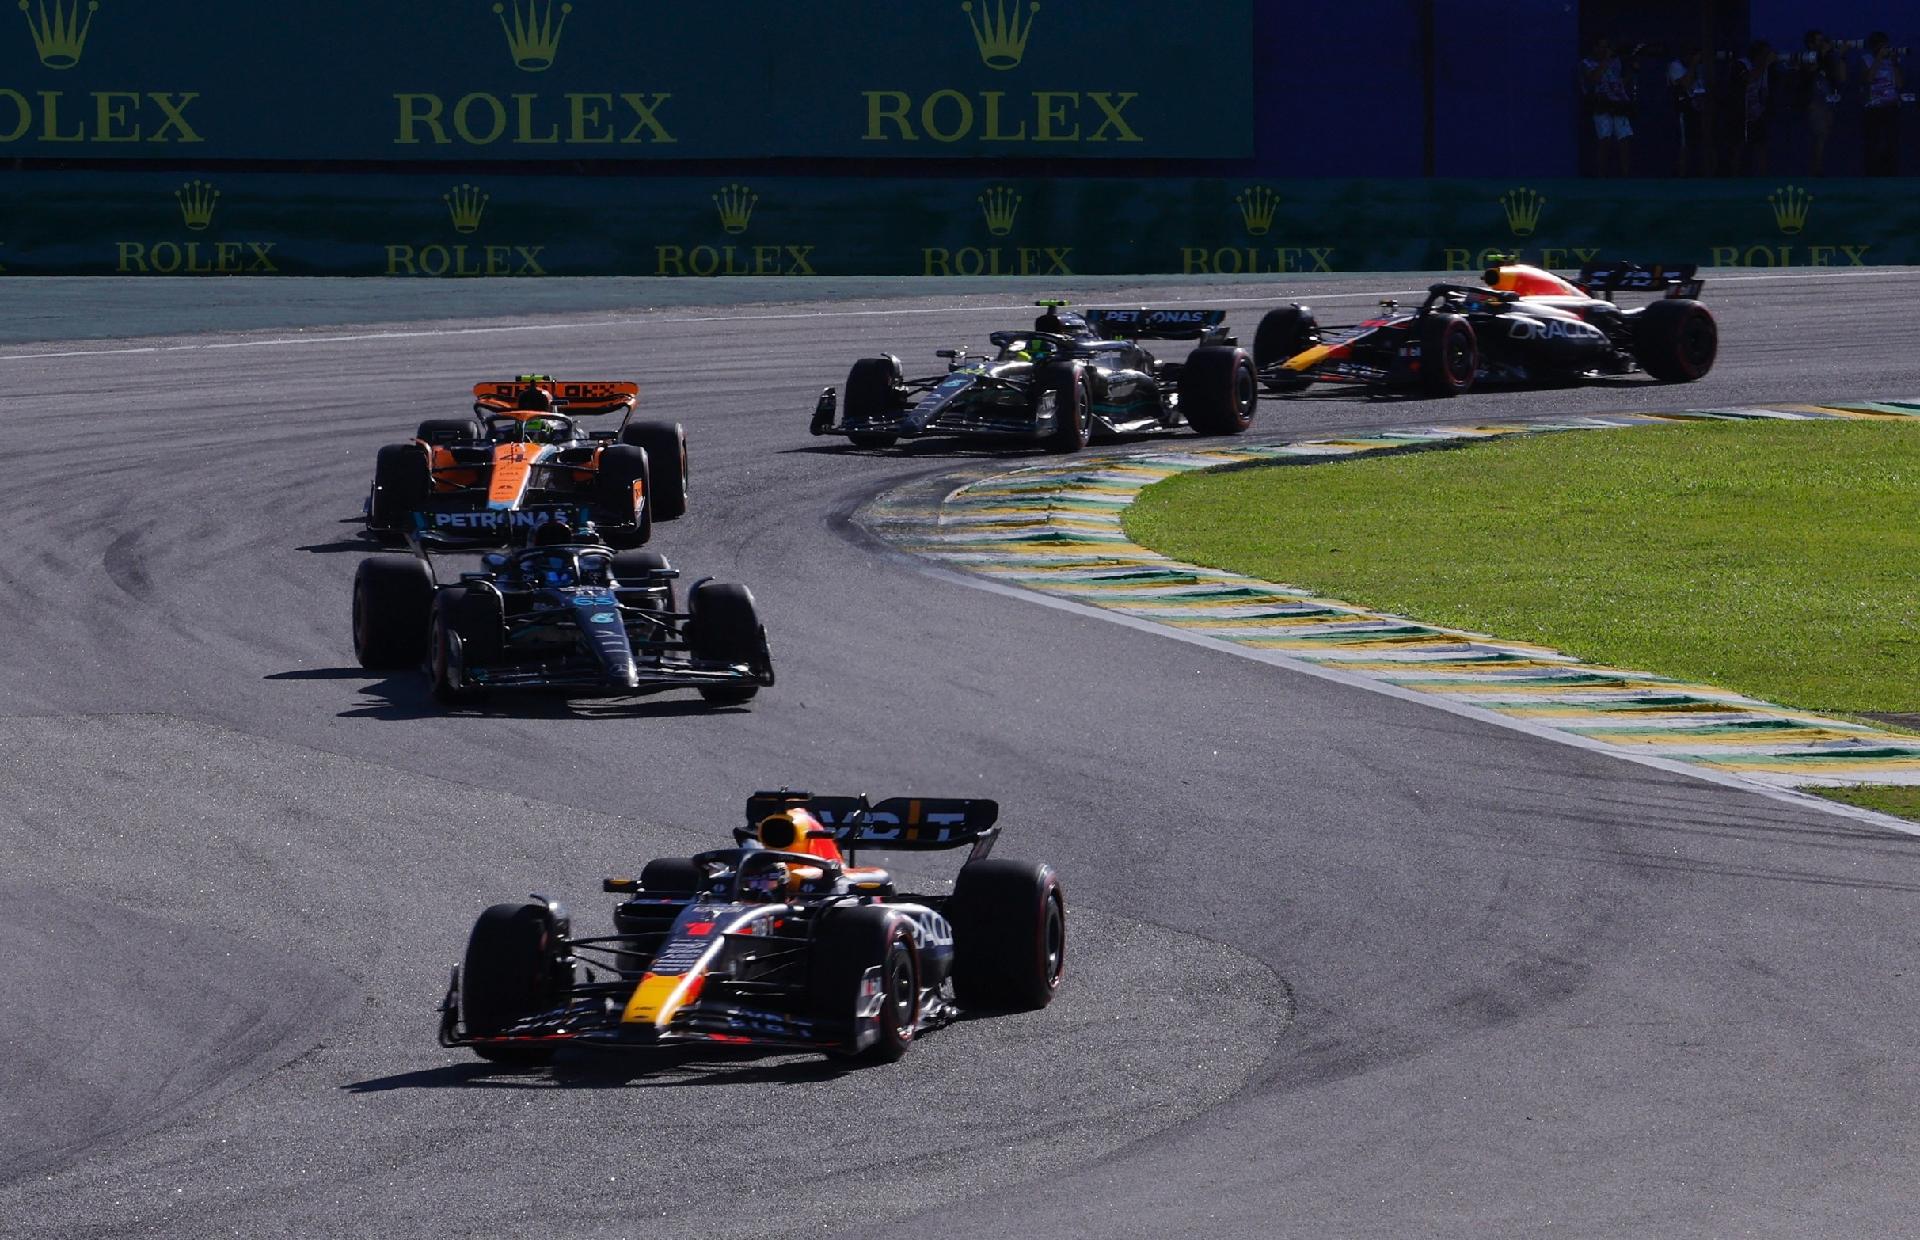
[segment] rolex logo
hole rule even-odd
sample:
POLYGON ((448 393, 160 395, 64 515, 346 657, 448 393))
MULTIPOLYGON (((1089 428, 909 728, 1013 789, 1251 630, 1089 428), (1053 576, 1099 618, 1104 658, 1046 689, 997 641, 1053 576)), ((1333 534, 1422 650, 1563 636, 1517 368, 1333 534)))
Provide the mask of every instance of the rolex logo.
POLYGON ((450 212, 452 226, 456 232, 464 235, 474 233, 479 227, 490 197, 471 184, 459 184, 442 196, 450 212))
POLYGON ((88 0, 83 19, 79 0, 38 0, 37 8, 30 4, 30 0, 19 0, 18 7, 26 16, 39 59, 49 69, 66 69, 74 67, 80 60, 93 15, 99 8, 99 0, 88 0))
POLYGON ((960 7, 966 13, 982 59, 987 67, 997 70, 1009 70, 1020 64, 1040 3, 1035 0, 1028 3, 1026 21, 1022 24, 1019 0, 1009 5, 1006 0, 978 0, 978 14, 974 0, 965 0, 960 7), (993 11, 988 11, 989 1, 993 11))
POLYGON ((220 192, 210 184, 196 179, 181 186, 175 193, 186 228, 192 231, 203 231, 210 226, 220 192))
POLYGON ((1023 199, 1008 186, 995 186, 982 193, 978 198, 989 233, 994 236, 1006 236, 1011 232, 1023 199))
POLYGON ((554 63, 565 21, 574 6, 570 3, 559 4, 559 21, 554 20, 554 0, 533 0, 507 0, 494 3, 492 9, 499 19, 506 36, 511 56, 516 66, 527 72, 542 72, 554 63), (511 23, 507 17, 511 9, 511 23))
POLYGON ((1251 236, 1258 237, 1266 235, 1271 228, 1279 201, 1278 197, 1269 187, 1255 186, 1247 188, 1234 198, 1240 210, 1245 228, 1251 236))
POLYGON ((1509 228, 1515 237, 1525 237, 1533 234, 1538 224, 1541 213, 1547 201, 1545 197, 1525 187, 1520 187, 1505 193, 1498 199, 1504 210, 1509 228))
POLYGON ((753 211, 758 201, 758 196, 747 187, 732 183, 713 195, 723 230, 730 235, 737 235, 746 231, 753 211))
POLYGON ((1778 228, 1785 235, 1799 234, 1805 226, 1813 196, 1800 187, 1787 185, 1778 188, 1766 198, 1771 207, 1778 228))

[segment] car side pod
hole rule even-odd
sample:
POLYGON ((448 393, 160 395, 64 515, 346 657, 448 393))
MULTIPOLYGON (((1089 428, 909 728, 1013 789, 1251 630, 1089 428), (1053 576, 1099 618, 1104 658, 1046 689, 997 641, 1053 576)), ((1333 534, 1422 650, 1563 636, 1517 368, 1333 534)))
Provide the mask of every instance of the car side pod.
POLYGON ((817 436, 827 434, 832 426, 837 415, 837 390, 831 386, 824 389, 816 404, 810 423, 810 434, 817 436))

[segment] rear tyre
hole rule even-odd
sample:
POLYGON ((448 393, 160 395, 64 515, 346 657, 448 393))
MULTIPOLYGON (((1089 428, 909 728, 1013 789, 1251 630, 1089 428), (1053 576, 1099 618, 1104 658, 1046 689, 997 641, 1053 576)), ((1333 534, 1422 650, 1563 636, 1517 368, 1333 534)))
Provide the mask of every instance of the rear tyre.
POLYGON ((373 671, 417 666, 426 656, 435 590, 431 568, 413 556, 385 555, 364 558, 356 569, 352 602, 353 647, 359 665, 373 671))
POLYGON ((848 1028, 847 1040, 828 1053, 862 1062, 897 1062, 910 1048, 919 1020, 919 962, 910 931, 902 917, 883 907, 869 906, 830 911, 822 922, 812 948, 809 992, 812 1017, 829 1028, 848 1028), (878 1038, 864 1049, 855 1044, 858 1015, 875 997, 866 993, 868 972, 878 968, 878 1038))
MULTIPOLYGON (((707 582, 696 587, 690 597, 686 637, 694 659, 725 664, 742 664, 759 673, 771 668, 770 652, 764 627, 758 619, 751 592, 743 585, 707 582)), ((701 685, 700 692, 705 701, 722 705, 743 704, 758 694, 758 684, 701 685)))
POLYGON ((629 422, 621 431, 620 442, 647 452, 651 487, 648 493, 654 520, 674 520, 684 515, 688 506, 687 478, 688 468, 686 437, 682 425, 676 421, 629 422))
POLYGON ((1046 366, 1035 379, 1036 404, 1048 392, 1054 393, 1057 418, 1055 431, 1043 442, 1046 450, 1053 453, 1070 454, 1084 449, 1090 441, 1092 425, 1091 395, 1089 381, 1081 368, 1067 363, 1046 366))
POLYGON ((369 506, 368 528, 376 533, 403 533, 412 514, 423 506, 431 490, 431 473, 427 454, 418 444, 410 444, 382 446, 377 453, 375 474, 369 506))
POLYGON ((1717 324, 1709 310, 1696 300, 1680 298, 1656 301, 1646 306, 1633 318, 1633 341, 1636 358, 1642 368, 1653 378, 1666 382, 1688 382, 1702 378, 1710 371, 1717 357, 1717 324))
MULTIPOLYGON (((469 1037, 493 1037, 520 1021, 565 1004, 571 983, 570 970, 562 962, 561 943, 567 931, 544 905, 502 903, 483 911, 470 934, 461 970, 459 998, 461 1019, 469 1037)), ((475 1047, 478 1056, 496 1062, 527 1065, 545 1063, 553 1057, 551 1047, 475 1047)))
POLYGON ((624 444, 614 444, 601 450, 593 486, 595 522, 607 545, 624 550, 643 545, 651 537, 651 519, 654 507, 649 455, 644 449, 624 444), (640 484, 639 499, 634 494, 634 483, 640 484))
POLYGON ((1421 366, 1419 377, 1420 385, 1428 395, 1447 397, 1463 394, 1472 389, 1478 370, 1477 337, 1471 324, 1465 317, 1449 314, 1431 314, 1420 320, 1421 366))
MULTIPOLYGON (((844 391, 843 420, 847 426, 874 422, 889 423, 894 421, 903 404, 899 362, 890 356, 857 360, 850 371, 844 391)), ((877 432, 855 432, 849 434, 850 442, 859 447, 887 447, 897 442, 897 434, 877 432)))
POLYGON ((455 705, 480 701, 486 697, 486 689, 471 682, 466 669, 486 661, 469 640, 468 618, 481 607, 472 601, 477 592, 464 587, 449 587, 438 592, 433 603, 429 663, 434 696, 444 704, 455 705))
POLYGON ((1191 352, 1179 375, 1178 390, 1179 408, 1194 431, 1203 436, 1239 434, 1251 427, 1257 407, 1257 382, 1252 360, 1244 350, 1227 346, 1204 346, 1191 352))
POLYGON ((946 910, 954 931, 953 981, 956 998, 963 1007, 1002 1010, 1032 1010, 1049 1004, 1063 976, 1066 939, 1064 896, 1051 866, 990 858, 963 865, 946 910))
POLYGON ((477 419, 427 419, 420 423, 416 431, 416 438, 431 445, 442 446, 477 442, 485 436, 482 425, 477 419))

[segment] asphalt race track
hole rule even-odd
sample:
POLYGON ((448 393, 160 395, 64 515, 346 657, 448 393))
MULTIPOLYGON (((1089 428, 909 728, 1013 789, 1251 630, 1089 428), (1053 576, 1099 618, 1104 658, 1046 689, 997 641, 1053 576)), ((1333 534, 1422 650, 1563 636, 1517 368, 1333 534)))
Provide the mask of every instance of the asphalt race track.
MULTIPOLYGON (((1035 286, 872 286, 811 303, 747 304, 721 285, 624 283, 556 282, 538 297, 468 284, 468 303, 366 281, 332 304, 324 282, 129 284, 11 281, 0 309, 48 289, 27 342, 16 320, 0 349, 10 453, 0 670, 0 879, 0 1234, 11 1236, 814 1236, 892 1234, 1093 1237, 1863 1236, 1909 1234, 1920 1145, 1919 840, 1801 806, 1673 775, 925 574, 848 520, 876 493, 983 459, 945 442, 870 454, 804 433, 813 398, 859 355, 889 348, 927 374, 933 351, 1030 318, 1035 286), (564 1057, 551 1073, 503 1073, 433 1044, 434 1008, 477 911, 536 890, 571 903, 579 928, 608 926, 599 877, 718 843, 758 786, 993 796, 1003 803, 1003 854, 1050 860, 1065 878, 1073 926, 1067 985, 1044 1013, 963 1022, 929 1036, 899 1065, 848 1072, 816 1058, 564 1057), (641 381, 645 409, 685 420, 692 443, 692 511, 654 540, 688 574, 750 583, 769 623, 780 682, 745 710, 710 711, 685 694, 620 704, 535 701, 447 715, 415 676, 372 677, 353 664, 346 618, 359 512, 376 449, 430 414, 460 412, 469 383, 525 371, 641 381)), ((1261 404, 1260 440, 1385 426, 1920 394, 1910 322, 1920 271, 1751 272, 1707 282, 1724 338, 1718 370, 1692 387, 1629 382, 1438 403, 1335 395, 1261 404)), ((1338 322, 1423 281, 1389 276, 1128 289, 1107 281, 1094 300, 1225 303, 1246 338, 1265 305, 1301 297, 1338 322)))

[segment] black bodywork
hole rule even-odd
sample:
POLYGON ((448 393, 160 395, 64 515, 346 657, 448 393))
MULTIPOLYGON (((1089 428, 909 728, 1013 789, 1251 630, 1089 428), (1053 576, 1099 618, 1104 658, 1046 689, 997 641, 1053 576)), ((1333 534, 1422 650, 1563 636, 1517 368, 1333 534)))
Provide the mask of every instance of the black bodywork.
POLYGON ((1249 357, 1226 330, 1224 311, 1177 309, 1088 309, 1083 315, 1046 302, 1032 329, 991 332, 992 353, 948 348, 936 352, 948 361, 945 374, 905 378, 898 358, 889 354, 857 361, 842 392, 829 387, 819 396, 809 425, 812 435, 843 435, 859 446, 887 446, 900 438, 928 435, 979 435, 1020 438, 1073 452, 1091 439, 1191 426, 1201 434, 1235 434, 1250 425, 1258 397, 1249 357), (1141 343, 1148 340, 1193 342, 1182 360, 1163 360, 1141 343))
POLYGON ((1260 324, 1255 349, 1261 386, 1270 393, 1297 392, 1317 381, 1424 390, 1433 395, 1455 395, 1481 384, 1555 384, 1642 371, 1664 381, 1690 381, 1706 374, 1717 355, 1717 325, 1697 299, 1702 284, 1693 265, 1645 266, 1624 262, 1588 266, 1572 285, 1531 268, 1496 268, 1486 273, 1487 284, 1434 283, 1421 303, 1409 309, 1387 300, 1378 316, 1347 328, 1322 330, 1308 307, 1298 305, 1269 312, 1260 324), (1657 292, 1661 298, 1638 308, 1623 307, 1614 300, 1619 291, 1657 292), (1563 287, 1555 291, 1515 291, 1491 285, 1514 282, 1515 270, 1522 288, 1563 287))

